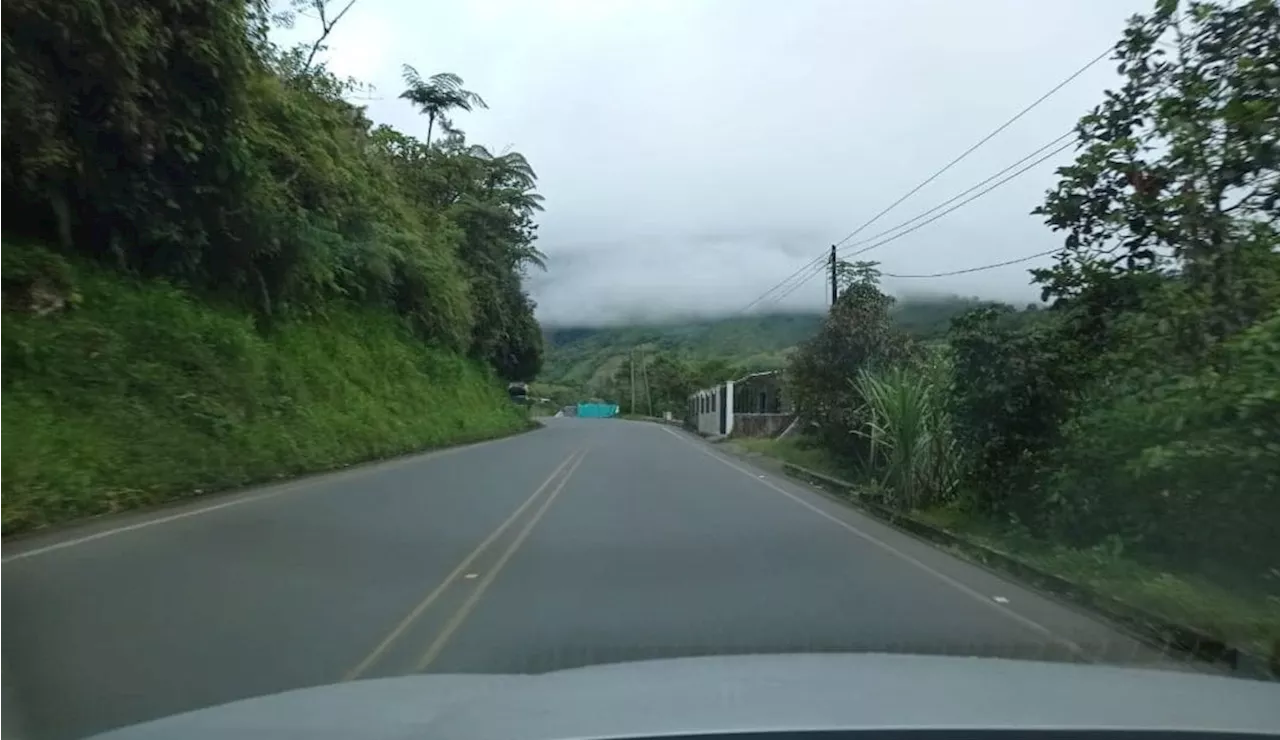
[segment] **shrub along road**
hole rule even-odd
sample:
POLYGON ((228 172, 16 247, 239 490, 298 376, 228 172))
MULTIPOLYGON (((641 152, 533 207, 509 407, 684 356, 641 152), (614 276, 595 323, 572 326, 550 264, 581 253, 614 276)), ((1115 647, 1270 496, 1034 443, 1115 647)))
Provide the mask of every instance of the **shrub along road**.
POLYGON ((797 484, 756 470, 685 434, 654 423, 552 418, 543 430, 507 439, 363 467, 154 512, 105 520, 7 545, 4 554, 6 709, 6 731, 18 717, 36 737, 69 738, 203 706, 298 687, 412 672, 538 672, 562 667, 673 655, 786 651, 892 651, 1149 662, 1160 658, 1106 626, 861 516, 797 484))

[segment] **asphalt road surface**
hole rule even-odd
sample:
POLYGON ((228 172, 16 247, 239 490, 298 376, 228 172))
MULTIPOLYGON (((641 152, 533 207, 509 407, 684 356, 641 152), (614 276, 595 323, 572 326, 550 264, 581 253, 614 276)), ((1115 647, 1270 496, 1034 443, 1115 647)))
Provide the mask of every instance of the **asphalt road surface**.
POLYGON ((1087 616, 1030 592, 867 518, 794 482, 767 473, 681 431, 654 423, 554 418, 541 430, 498 441, 406 458, 201 501, 146 514, 113 518, 5 545, 3 575, 5 725, 33 737, 72 738, 173 713, 292 688, 414 672, 537 672, 580 665, 682 655, 792 651, 892 651, 1076 659, 1154 659, 1144 648, 1087 616))

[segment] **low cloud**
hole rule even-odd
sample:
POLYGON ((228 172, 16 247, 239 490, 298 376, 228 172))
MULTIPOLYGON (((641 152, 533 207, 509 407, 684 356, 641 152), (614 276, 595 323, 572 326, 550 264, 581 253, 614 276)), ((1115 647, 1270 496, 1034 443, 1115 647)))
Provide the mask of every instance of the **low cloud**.
MULTIPOLYGON (((428 5, 409 0, 359 0, 333 35, 326 60, 334 70, 373 85, 367 109, 372 119, 422 137, 427 122, 400 99, 400 64, 409 63, 425 74, 451 70, 489 101, 490 109, 453 117, 472 140, 500 150, 510 145, 524 153, 538 172, 547 209, 540 219, 539 246, 548 256, 548 271, 529 276, 541 319, 549 323, 596 323, 734 312, 799 268, 1117 40, 1127 15, 1150 10, 1151 0, 1082 0, 1050 4, 1017 0, 903 0, 891 3, 803 0, 781 5, 774 0, 559 0, 543 3, 503 0, 428 5)), ((929 274, 1003 261, 1054 248, 1062 240, 1029 214, 1071 155, 1067 152, 954 213, 865 255, 890 274, 929 274)), ((854 243, 939 203, 1068 131, 1116 80, 1112 64, 1095 66, 858 237, 854 243)), ((924 290, 1022 301, 1035 299, 1025 264, 937 280, 884 279, 892 293, 924 290)), ((827 292, 817 276, 779 303, 764 307, 820 308, 827 292)), ((311 31, 304 20, 281 40, 305 40, 311 31)))

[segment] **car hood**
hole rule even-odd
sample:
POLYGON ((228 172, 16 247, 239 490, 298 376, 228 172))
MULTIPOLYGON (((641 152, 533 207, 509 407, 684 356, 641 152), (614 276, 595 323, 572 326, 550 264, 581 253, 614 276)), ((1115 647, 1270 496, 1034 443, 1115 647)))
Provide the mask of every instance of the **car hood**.
POLYGON ((807 654, 704 657, 603 665, 532 675, 441 674, 365 680, 285 692, 178 715, 94 736, 102 740, 261 738, 267 740, 314 738, 398 740, 523 738, 527 740, 564 740, 568 738, 618 738, 726 732, 907 728, 1056 728, 1197 730, 1273 734, 1280 730, 1280 684, 1183 672, 981 658, 862 654, 819 655, 807 654))

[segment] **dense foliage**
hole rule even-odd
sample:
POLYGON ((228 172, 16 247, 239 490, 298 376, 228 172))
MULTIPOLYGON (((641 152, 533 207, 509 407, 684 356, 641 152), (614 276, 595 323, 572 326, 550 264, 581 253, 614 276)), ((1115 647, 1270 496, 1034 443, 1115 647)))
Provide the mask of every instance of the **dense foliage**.
POLYGON ((822 443, 842 456, 862 464, 871 464, 871 436, 860 433, 869 420, 864 399, 851 391, 850 382, 861 370, 876 371, 903 362, 910 353, 906 337, 892 325, 888 313, 894 300, 881 292, 877 286, 878 274, 872 265, 862 264, 849 271, 850 281, 842 286, 838 297, 820 331, 801 346, 787 369, 792 399, 796 408, 814 427, 822 443))
MULTIPOLYGON (((290 315, 319 315, 351 304, 391 311, 406 319, 423 342, 485 360, 507 379, 532 379, 540 367, 542 338, 521 279, 526 268, 541 265, 532 218, 540 208, 533 170, 521 155, 470 145, 449 118, 451 112, 484 104, 448 72, 424 80, 407 67, 405 98, 429 117, 427 142, 370 122, 361 108, 345 100, 354 83, 337 79, 314 60, 323 43, 285 50, 267 41, 273 18, 267 1, 161 0, 140 5, 119 0, 14 0, 3 14, 3 177, 6 234, 48 242, 140 274, 167 277, 251 308, 266 331, 290 315)), ((324 17, 324 0, 301 2, 324 17)), ((325 20, 324 34, 341 17, 325 20)))
MULTIPOLYGON (((1273 0, 1226 3, 1160 1, 1152 14, 1132 18, 1114 52, 1124 84, 1078 122, 1078 153, 1037 212, 1065 238, 1055 266, 1034 272, 1050 308, 1033 312, 986 306, 953 321, 942 355, 907 346, 887 320, 885 301, 870 278, 848 285, 819 335, 796 352, 789 373, 795 396, 823 446, 860 467, 900 507, 948 505, 1056 544, 1125 553, 1160 567, 1195 571, 1257 591, 1280 594, 1280 305, 1280 9, 1273 0)), ((866 265, 845 270, 873 278, 866 265)))
POLYGON ((528 424, 493 377, 518 380, 535 377, 541 364, 541 332, 522 284, 525 270, 542 265, 532 220, 541 207, 533 169, 518 152, 494 153, 468 142, 450 117, 484 103, 452 73, 422 79, 407 67, 405 99, 427 116, 427 142, 373 123, 348 99, 357 83, 338 79, 319 64, 328 34, 351 6, 329 9, 323 0, 291 0, 275 15, 267 1, 164 0, 140 4, 111 0, 14 0, 3 13, 4 417, 13 434, 3 449, 5 533, 230 486, 515 431, 528 424), (268 31, 300 10, 320 18, 321 33, 314 43, 283 50, 269 42, 268 31))

